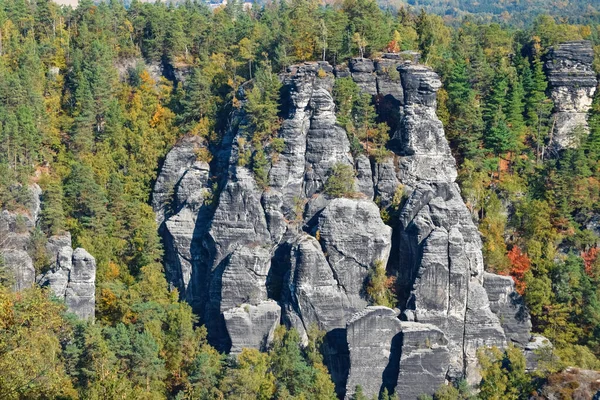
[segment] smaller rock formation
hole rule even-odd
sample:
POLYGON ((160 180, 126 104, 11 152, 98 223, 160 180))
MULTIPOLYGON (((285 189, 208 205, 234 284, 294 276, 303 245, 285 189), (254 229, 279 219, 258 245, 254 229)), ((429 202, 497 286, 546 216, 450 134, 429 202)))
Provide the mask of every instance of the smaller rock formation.
POLYGON ((239 354, 243 348, 254 348, 265 351, 272 340, 275 329, 279 324, 281 315, 281 307, 274 301, 270 300, 261 302, 257 305, 243 304, 239 307, 228 310, 223 313, 228 334, 231 339, 231 354, 239 354))
POLYGON ((35 271, 32 259, 28 252, 31 241, 31 235, 36 223, 40 210, 40 202, 41 188, 36 184, 29 187, 30 197, 27 209, 13 211, 3 210, 0 214, 0 255, 3 259, 3 266, 6 270, 7 274, 7 278, 11 281, 13 289, 19 291, 32 286, 35 281, 35 271))
POLYGON ((395 392, 401 394, 402 399, 416 400, 422 394, 431 395, 442 385, 446 382, 446 367, 449 361, 448 343, 442 331, 435 325, 410 322, 402 322, 402 350, 399 368, 398 381, 395 392))
POLYGON ((73 253, 72 266, 65 294, 65 302, 69 310, 77 315, 81 319, 93 319, 95 315, 95 283, 96 265, 95 258, 82 248, 76 248, 73 253))
POLYGON ((352 398, 357 386, 361 386, 365 395, 370 398, 379 394, 383 387, 394 390, 398 373, 401 339, 398 335, 402 330, 402 326, 398 317, 399 311, 379 306, 371 306, 356 314, 347 323, 347 339, 350 356, 350 368, 346 388, 346 399, 352 398))
POLYGON ((156 181, 152 197, 152 204, 165 248, 165 270, 168 281, 179 290, 180 295, 194 307, 200 300, 201 287, 205 283, 197 263, 200 253, 202 236, 210 224, 210 204, 213 195, 210 180, 210 168, 208 163, 198 159, 198 155, 204 148, 203 139, 197 136, 185 136, 168 153, 156 181))
POLYGON ((50 269, 45 273, 37 278, 38 284, 42 286, 48 286, 57 297, 64 299, 68 309, 82 319, 93 319, 95 315, 95 285, 96 265, 95 258, 82 248, 72 249, 70 233, 51 237, 47 244, 47 251, 51 264, 50 269))
POLYGON ((350 367, 346 390, 346 399, 351 398, 357 386, 361 386, 366 397, 378 396, 384 389, 400 394, 403 399, 413 400, 424 394, 432 395, 446 380, 446 373, 450 357, 447 340, 442 330, 433 325, 414 322, 401 322, 398 318, 399 311, 384 307, 368 307, 351 318, 347 326, 347 339, 350 356, 350 367))
POLYGON ((507 276, 502 276, 485 272, 483 279, 484 287, 487 293, 490 304, 490 309, 498 316, 507 340, 521 347, 527 346, 531 337, 531 330, 532 326, 529 314, 524 304, 522 297, 516 292, 514 282, 512 278, 507 276))
POLYGON ((377 95, 377 76, 373 73, 375 70, 374 60, 362 58, 352 58, 349 64, 349 68, 352 78, 362 91, 374 96, 377 95))
POLYGON ((554 104, 554 119, 551 140, 551 151, 555 152, 567 148, 576 147, 581 139, 579 135, 589 135, 589 129, 587 119, 587 113, 590 109, 597 84, 596 76, 592 66, 594 55, 592 43, 586 40, 566 42, 550 48, 546 58, 545 68, 549 83, 550 94, 554 104))
POLYGON ((539 335, 533 335, 531 339, 524 347, 524 354, 526 361, 526 371, 533 371, 537 369, 540 362, 545 361, 552 361, 556 356, 552 353, 553 345, 546 337, 539 335))

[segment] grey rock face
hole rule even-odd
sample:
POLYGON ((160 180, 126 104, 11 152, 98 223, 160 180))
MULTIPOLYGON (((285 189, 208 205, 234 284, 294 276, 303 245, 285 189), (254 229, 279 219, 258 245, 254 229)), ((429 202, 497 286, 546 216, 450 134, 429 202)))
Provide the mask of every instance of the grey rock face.
POLYGON ((329 72, 333 69, 326 63, 308 63, 292 67, 284 77, 284 87, 287 94, 287 115, 282 124, 279 135, 284 141, 285 147, 278 160, 271 168, 269 175, 271 189, 281 193, 283 202, 283 213, 290 220, 295 218, 294 204, 299 199, 307 199, 321 190, 333 166, 338 162, 353 166, 354 162, 350 154, 350 147, 346 132, 336 124, 335 107, 331 93, 333 85, 333 77, 329 72), (328 73, 325 77, 318 77, 319 69, 328 73))
POLYGON ((399 128, 392 138, 392 143, 399 154, 404 156, 399 160, 399 177, 402 182, 410 183, 419 180, 446 182, 454 182, 457 175, 456 164, 444 135, 443 126, 436 114, 436 93, 442 87, 438 75, 425 66, 409 64, 404 64, 398 67, 401 75, 402 85, 404 89, 404 105, 399 128))
POLYGON ((152 199, 152 205, 155 212, 158 227, 166 218, 165 213, 170 213, 168 209, 176 199, 175 198, 178 186, 183 186, 182 190, 189 192, 189 188, 179 184, 182 179, 196 162, 197 158, 197 151, 203 147, 202 138, 195 136, 186 136, 169 151, 162 166, 153 190, 152 199))
POLYGON ((393 138, 393 144, 400 157, 396 168, 399 182, 404 185, 408 197, 400 211, 398 279, 401 295, 400 302, 406 319, 434 325, 444 333, 449 351, 447 370, 449 377, 473 376, 476 380, 476 348, 482 345, 506 345, 505 336, 497 316, 492 312, 483 286, 483 261, 480 236, 462 199, 455 181, 457 173, 455 163, 444 135, 443 126, 435 114, 436 94, 441 84, 436 74, 427 67, 411 64, 403 64, 399 66, 404 94, 404 108, 399 128, 393 138))
POLYGON ((69 232, 49 238, 46 249, 51 262, 49 270, 37 278, 37 283, 41 286, 48 286, 58 298, 64 299, 68 309, 82 319, 93 319, 95 315, 95 285, 96 265, 95 258, 82 248, 78 248, 74 251, 71 246, 71 236, 69 232))
POLYGON ((267 299, 266 285, 265 287, 267 275, 271 265, 271 256, 268 250, 262 247, 250 247, 242 246, 233 251, 229 257, 224 262, 225 266, 220 281, 221 292, 219 298, 220 311, 223 312, 229 309, 237 307, 241 304, 257 304, 267 299))
POLYGON ((72 270, 70 271, 69 280, 65 293, 65 302, 69 310, 77 315, 80 319, 93 319, 95 315, 95 285, 96 265, 95 258, 82 248, 78 248, 73 251, 72 266, 72 270))
POLYGON ((392 99, 396 101, 399 106, 404 103, 404 95, 402 86, 399 81, 400 75, 396 72, 399 65, 404 63, 403 60, 392 58, 396 55, 388 53, 375 61, 375 67, 377 78, 377 93, 379 96, 384 98, 389 96, 392 99))
POLYGON ((370 200, 372 200, 374 195, 374 189, 372 172, 371 168, 371 164, 368 158, 364 155, 359 155, 355 160, 355 169, 357 173, 356 181, 357 181, 355 186, 357 191, 362 193, 370 200))
POLYGON ((272 340, 275 329, 280 324, 281 308, 275 301, 270 300, 258 303, 258 305, 247 304, 243 304, 239 307, 228 310, 223 313, 228 334, 232 341, 231 354, 239 354, 243 348, 254 348, 265 351, 272 340))
POLYGON ((206 204, 213 196, 210 180, 210 167, 206 162, 197 160, 197 154, 204 146, 202 138, 195 136, 186 136, 179 141, 167 155, 156 182, 152 198, 152 204, 165 248, 165 269, 168 281, 179 290, 182 297, 192 304, 199 302, 201 297, 202 275, 199 265, 201 239, 207 228, 210 221, 210 205, 206 204))
POLYGON ((394 162, 394 158, 390 157, 380 162, 376 163, 374 167, 374 174, 373 178, 374 184, 374 194, 376 199, 378 199, 380 207, 385 208, 389 207, 392 202, 395 193, 400 184, 396 172, 394 162))
POLYGON ((358 300, 370 267, 377 261, 387 264, 391 247, 391 228, 382 222, 377 206, 372 201, 347 199, 336 199, 331 201, 319 216, 317 228, 320 238, 320 243, 337 278, 339 285, 344 288, 345 292, 358 300))
POLYGON ((353 79, 361 89, 363 91, 372 95, 377 95, 377 76, 374 74, 375 68, 373 61, 369 59, 361 58, 351 58, 349 65, 349 69, 353 79))
POLYGON ((40 211, 40 198, 41 190, 36 183, 28 188, 31 195, 29 201, 29 208, 26 210, 11 212, 7 210, 3 210, 0 214, 0 255, 3 259, 7 274, 11 280, 14 291, 19 291, 32 286, 35 280, 35 271, 32 260, 28 252, 30 247, 31 233, 35 227, 35 224, 40 211))
POLYGON ((398 311, 386 307, 372 306, 357 314, 347 322, 347 339, 350 356, 350 369, 346 389, 346 399, 351 398, 355 391, 356 386, 360 385, 365 395, 370 398, 379 394, 383 386, 391 389, 395 389, 399 365, 400 345, 402 325, 398 317, 398 311))
POLYGON ((485 272, 484 274, 483 283, 489 299, 490 304, 490 308, 499 318, 507 340, 522 347, 526 345, 530 340, 532 327, 529 314, 520 295, 516 292, 514 282, 511 277, 497 275, 485 272))
POLYGON ((358 383, 372 396, 385 387, 408 399, 432 392, 448 378, 462 377, 477 380, 476 349, 484 345, 506 346, 506 335, 513 341, 523 341, 528 328, 527 321, 517 323, 517 311, 508 300, 512 288, 500 278, 484 276, 481 238, 456 185, 456 166, 435 111, 439 77, 429 69, 393 53, 376 60, 352 59, 348 67, 337 66, 335 76, 352 76, 366 92, 388 99, 395 106, 397 118, 392 144, 396 154, 375 164, 365 156, 352 157, 346 132, 336 124, 335 107, 331 93, 334 82, 333 68, 323 61, 292 66, 281 77, 283 84, 282 110, 284 118, 278 135, 285 147, 268 168, 268 187, 259 186, 249 168, 239 165, 239 156, 248 146, 239 138, 246 138, 243 107, 235 116, 211 167, 197 161, 195 155, 202 144, 186 138, 169 153, 159 177, 153 203, 165 245, 168 278, 185 296, 208 329, 210 342, 222 351, 240 352, 243 347, 265 349, 279 320, 299 331, 304 341, 312 324, 326 331, 322 352, 339 397, 350 396, 358 383), (368 306, 364 291, 369 269, 379 260, 397 277, 400 310, 368 306), (354 167, 356 174, 355 187, 361 199, 333 199, 323 192, 324 183, 337 162, 354 167), (380 211, 373 198, 381 208, 400 204, 393 214, 394 231, 381 220, 380 211), (212 193, 212 182, 219 182, 219 193, 212 193), (483 284, 490 292, 491 304, 483 284))
POLYGON ((47 272, 37 279, 38 283, 42 286, 49 286, 56 296, 60 298, 64 298, 69 280, 69 274, 73 267, 73 252, 70 232, 65 234, 50 237, 47 242, 46 249, 50 262, 50 268, 47 272))
POLYGON ((435 325, 410 322, 402 322, 401 326, 402 348, 396 393, 401 394, 402 398, 412 400, 423 394, 432 395, 445 381, 446 369, 449 359, 449 351, 444 333, 435 325))
POLYGON ((324 254, 318 241, 310 235, 303 235, 291 244, 289 258, 290 270, 285 279, 282 298, 284 306, 284 320, 290 325, 296 327, 303 337, 306 337, 306 331, 312 324, 316 324, 320 329, 327 330, 345 328, 346 322, 355 312, 365 306, 366 302, 355 299, 360 304, 352 304, 347 294, 337 281, 334 273, 324 254))
POLYGON ((554 128, 552 134, 552 150, 556 151, 566 148, 577 146, 580 139, 579 135, 589 134, 589 129, 587 121, 587 113, 590 109, 597 84, 596 76, 592 66, 594 55, 591 41, 573 41, 560 44, 550 49, 546 58, 545 67, 549 83, 551 97, 554 103, 554 128))

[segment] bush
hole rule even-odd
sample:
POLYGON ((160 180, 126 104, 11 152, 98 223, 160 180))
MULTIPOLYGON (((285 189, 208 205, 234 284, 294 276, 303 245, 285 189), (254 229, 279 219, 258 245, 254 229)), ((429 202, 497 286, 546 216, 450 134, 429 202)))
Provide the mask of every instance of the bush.
POLYGON ((368 274, 366 291, 370 304, 385 306, 391 308, 397 307, 397 299, 394 292, 395 278, 386 276, 386 269, 382 260, 376 260, 368 274))
POLYGON ((355 193, 354 186, 354 181, 355 175, 353 167, 346 164, 338 163, 333 166, 330 174, 324 186, 324 192, 329 195, 336 198, 343 197, 347 197, 352 195, 355 193))

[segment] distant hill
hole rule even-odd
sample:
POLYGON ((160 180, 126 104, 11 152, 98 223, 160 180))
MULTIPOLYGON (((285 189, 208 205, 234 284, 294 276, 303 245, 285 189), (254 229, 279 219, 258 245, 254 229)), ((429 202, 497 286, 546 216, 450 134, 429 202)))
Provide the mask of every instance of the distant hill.
POLYGON ((567 19, 572 23, 587 23, 600 21, 600 1, 596 0, 381 0, 382 6, 403 7, 401 6, 417 9, 424 9, 428 12, 444 16, 449 20, 462 18, 469 15, 479 19, 502 22, 507 22, 517 25, 526 24, 534 20, 538 14, 548 14, 567 19))

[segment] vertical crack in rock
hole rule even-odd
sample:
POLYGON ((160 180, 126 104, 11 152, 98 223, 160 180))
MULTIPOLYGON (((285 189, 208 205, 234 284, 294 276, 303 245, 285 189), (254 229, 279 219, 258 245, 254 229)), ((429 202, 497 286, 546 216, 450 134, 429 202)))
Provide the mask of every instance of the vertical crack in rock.
MULTIPOLYGON (((308 330, 313 324, 326 332, 322 348, 324 359, 340 397, 351 396, 357 383, 367 389, 369 397, 394 388, 404 398, 412 399, 422 393, 431 393, 448 378, 477 377, 475 353, 479 345, 506 345, 503 327, 492 311, 483 284, 493 292, 493 309, 500 315, 510 316, 517 312, 505 294, 513 289, 491 275, 484 276, 480 237, 456 186, 456 166, 435 109, 440 80, 429 68, 407 61, 397 55, 385 55, 378 60, 352 59, 348 68, 335 67, 336 77, 351 76, 365 92, 376 96, 381 120, 397 127, 390 143, 396 155, 373 164, 364 154, 353 159, 345 130, 337 125, 332 94, 334 69, 324 61, 291 66, 282 77, 283 121, 278 135, 284 142, 284 148, 269 168, 269 188, 258 186, 250 169, 237 164, 243 143, 237 139, 248 135, 243 107, 232 115, 231 125, 210 166, 196 159, 197 150, 204 144, 186 137, 168 154, 156 184, 153 202, 165 246, 165 263, 169 282, 178 287, 207 327, 210 341, 220 350, 238 353, 243 347, 266 348, 279 321, 298 330, 306 343, 308 330), (400 310, 367 306, 364 285, 370 269, 378 259, 398 274, 400 310), (357 197, 333 199, 322 191, 332 167, 339 162, 355 168, 357 197), (378 206, 388 209, 401 188, 405 196, 392 228, 383 223, 378 206), (393 236, 398 247, 389 263, 393 236), (213 194, 213 183, 218 181, 220 190, 213 194)), ((522 342, 528 331, 515 316, 504 328, 522 342)))

